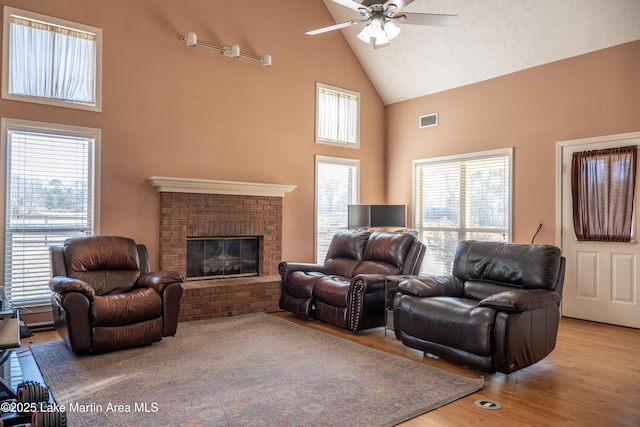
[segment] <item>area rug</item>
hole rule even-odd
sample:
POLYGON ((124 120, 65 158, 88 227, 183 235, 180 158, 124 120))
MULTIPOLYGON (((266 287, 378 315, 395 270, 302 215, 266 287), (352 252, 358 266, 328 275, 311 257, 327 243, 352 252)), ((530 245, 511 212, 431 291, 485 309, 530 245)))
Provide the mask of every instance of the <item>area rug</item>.
POLYGON ((343 339, 265 314, 256 314, 180 323, 177 335, 150 346, 99 355, 76 356, 60 341, 31 344, 31 350, 57 403, 65 407, 71 426, 392 426, 482 389, 483 378, 469 378, 343 339))

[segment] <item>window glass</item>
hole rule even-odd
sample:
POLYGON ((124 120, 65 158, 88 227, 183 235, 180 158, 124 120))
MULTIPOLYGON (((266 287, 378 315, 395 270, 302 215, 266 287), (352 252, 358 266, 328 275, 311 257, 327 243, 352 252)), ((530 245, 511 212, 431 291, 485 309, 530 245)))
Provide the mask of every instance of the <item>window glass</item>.
POLYGON ((578 241, 630 242, 634 240, 633 221, 636 174, 637 146, 627 146, 580 152, 573 153, 571 174, 572 178, 572 190, 574 229, 578 241))
POLYGON ((359 160, 320 156, 316 156, 316 261, 320 263, 324 261, 329 245, 335 233, 348 228, 348 204, 358 204, 359 196, 359 160))
POLYGON ((2 119, 2 145, 4 194, 3 203, 4 228, 3 239, 4 253, 2 277, 8 297, 16 305, 30 305, 49 302, 50 257, 49 250, 50 245, 62 244, 66 238, 92 234, 95 227, 95 156, 99 135, 97 129, 58 127, 52 125, 2 119))
POLYGON ((450 274, 455 251, 459 240, 469 240, 510 241, 511 229, 511 149, 414 161, 415 215, 416 227, 419 231, 421 240, 428 246, 422 269, 422 274, 450 274))
POLYGON ((100 111, 100 71, 101 29, 9 7, 4 7, 4 29, 3 48, 6 53, 3 57, 3 98, 100 111))
POLYGON ((359 93, 329 86, 318 83, 316 86, 316 142, 341 145, 358 148, 359 146, 359 107, 360 97, 359 93))

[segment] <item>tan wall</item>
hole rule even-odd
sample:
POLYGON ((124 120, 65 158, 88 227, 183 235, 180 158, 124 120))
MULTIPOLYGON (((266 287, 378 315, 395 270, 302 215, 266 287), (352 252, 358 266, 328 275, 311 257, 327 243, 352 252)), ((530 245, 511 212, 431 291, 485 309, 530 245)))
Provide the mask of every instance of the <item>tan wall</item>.
POLYGON ((529 242, 540 219, 544 225, 535 243, 555 243, 555 209, 556 141, 604 135, 640 131, 640 41, 549 64, 479 83, 387 106, 388 157, 388 203, 412 203, 412 160, 514 146, 514 162, 513 241, 523 243, 529 242), (418 129, 418 116, 438 111, 440 123, 437 127, 418 129))
POLYGON ((280 0, 276 1, 166 0, 7 0, 3 4, 103 28, 103 109, 100 113, 0 100, 0 116, 5 117, 100 128, 102 132, 100 233, 129 236, 148 245, 152 264, 157 266, 159 233, 158 213, 159 196, 146 178, 154 175, 192 178, 294 184, 298 188, 284 197, 283 259, 313 261, 314 221, 314 154, 320 154, 361 159, 361 199, 368 203, 384 202, 384 164, 385 108, 340 31, 314 37, 303 34, 307 30, 334 22, 322 1, 280 0), (361 150, 314 144, 315 85, 317 81, 361 92, 362 98, 361 150), (187 48, 177 35, 195 31, 201 41, 220 46, 237 43, 244 52, 257 55, 271 53, 274 66, 265 69, 258 62, 223 57, 220 53, 202 48, 187 48))

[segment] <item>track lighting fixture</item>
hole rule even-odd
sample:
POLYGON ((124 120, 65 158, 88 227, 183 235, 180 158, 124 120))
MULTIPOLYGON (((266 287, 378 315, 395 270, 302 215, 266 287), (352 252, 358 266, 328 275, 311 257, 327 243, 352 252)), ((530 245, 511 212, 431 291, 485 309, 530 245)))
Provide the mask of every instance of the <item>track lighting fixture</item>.
POLYGON ((221 46, 221 47, 206 43, 200 42, 198 41, 196 33, 190 32, 184 36, 180 36, 179 39, 185 42, 186 46, 191 47, 200 46, 220 52, 225 56, 232 58, 242 57, 248 59, 261 62, 263 67, 270 67, 272 64, 272 58, 270 54, 266 54, 260 57, 241 52, 240 47, 236 44, 229 46, 221 46))

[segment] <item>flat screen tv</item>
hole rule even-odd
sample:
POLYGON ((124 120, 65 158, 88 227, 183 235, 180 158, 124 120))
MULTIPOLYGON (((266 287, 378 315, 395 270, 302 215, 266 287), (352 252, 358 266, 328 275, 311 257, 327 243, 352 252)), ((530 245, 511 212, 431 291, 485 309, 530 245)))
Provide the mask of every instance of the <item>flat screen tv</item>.
POLYGON ((402 228, 406 227, 406 205, 348 205, 348 229, 385 227, 397 227, 402 228))

